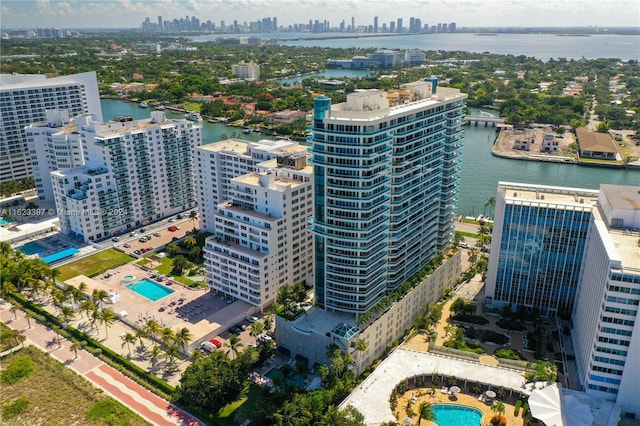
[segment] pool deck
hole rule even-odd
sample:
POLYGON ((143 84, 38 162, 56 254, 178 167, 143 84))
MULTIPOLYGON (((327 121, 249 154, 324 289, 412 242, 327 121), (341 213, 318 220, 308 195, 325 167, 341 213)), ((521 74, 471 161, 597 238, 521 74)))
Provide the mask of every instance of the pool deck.
MULTIPOLYGON (((512 389, 526 393, 524 388, 525 380, 522 373, 514 370, 485 365, 478 363, 399 347, 394 351, 341 403, 340 408, 351 405, 358 409, 365 417, 366 425, 377 425, 386 421, 397 421, 390 407, 389 398, 395 386, 405 379, 420 375, 437 373, 442 376, 455 376, 459 382, 467 381, 490 384, 494 389, 501 386, 506 390, 512 389)), ((438 388, 437 396, 442 395, 447 402, 451 403, 448 395, 442 394, 438 388)), ((457 397, 459 403, 465 395, 459 393, 457 397)), ((481 407, 485 404, 478 401, 476 395, 475 400, 481 407)), ((402 407, 399 402, 397 407, 402 407)), ((433 397, 430 402, 434 403, 433 397)))
MULTIPOLYGON (((173 329, 187 327, 191 332, 193 339, 189 350, 193 350, 200 342, 218 336, 222 330, 234 324, 226 324, 230 319, 238 315, 238 310, 245 311, 245 302, 238 302, 228 305, 205 289, 190 289, 178 284, 166 285, 166 281, 160 283, 176 291, 157 301, 153 301, 126 288, 126 285, 144 278, 153 279, 150 273, 131 263, 107 271, 92 278, 81 275, 69 279, 65 282, 76 287, 83 282, 87 285, 87 293, 91 294, 94 289, 106 290, 108 293, 117 292, 119 297, 117 303, 107 303, 106 307, 119 315, 121 321, 132 329, 137 329, 142 327, 149 318, 157 321, 164 327, 169 327, 173 329), (133 275, 137 278, 132 281, 123 282, 122 278, 128 275, 133 275), (183 303, 177 304, 180 298, 184 299, 183 303), (172 307, 167 306, 172 302, 176 302, 172 307), (120 315, 125 311, 127 315, 120 315)), ((117 339, 114 346, 121 351, 121 341, 117 339)), ((91 332, 87 326, 86 332, 91 332)))

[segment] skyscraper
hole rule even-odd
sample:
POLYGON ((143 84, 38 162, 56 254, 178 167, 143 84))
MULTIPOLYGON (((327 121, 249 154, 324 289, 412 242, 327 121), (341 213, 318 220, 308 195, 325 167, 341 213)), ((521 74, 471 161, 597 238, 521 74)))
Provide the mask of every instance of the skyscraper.
POLYGON ((51 78, 41 75, 0 75, 0 183, 22 179, 32 176, 28 146, 24 128, 32 123, 46 123, 46 110, 66 110, 71 117, 86 113, 94 113, 98 120, 102 122, 102 113, 96 75, 95 71, 78 74, 51 78))
POLYGON ((156 111, 151 114, 151 119, 134 121, 129 117, 103 124, 86 117, 84 122, 75 123, 83 141, 84 166, 56 171, 50 174, 62 232, 75 234, 86 241, 96 241, 195 207, 196 203, 192 155, 192 150, 201 143, 201 127, 187 120, 167 120, 162 112, 156 111))
POLYGON ((588 394, 594 394, 606 399, 615 400, 622 408, 622 412, 631 412, 640 415, 640 400, 638 396, 638 379, 640 375, 640 319, 638 315, 640 300, 640 193, 637 187, 602 184, 590 220, 583 261, 579 277, 579 285, 572 320, 572 335, 578 381, 588 394))
POLYGON ((453 286, 461 271, 461 251, 455 252, 441 263, 438 256, 447 251, 453 236, 454 214, 457 197, 458 164, 461 145, 465 95, 456 89, 438 87, 436 78, 400 85, 399 91, 366 90, 348 94, 346 102, 333 105, 327 96, 315 98, 312 121, 314 205, 310 228, 314 236, 314 256, 315 304, 293 315, 276 315, 276 337, 280 351, 310 364, 327 362, 326 347, 331 344, 354 355, 356 341, 362 339, 369 343, 358 356, 363 365, 382 355, 386 346, 406 330, 425 304, 434 303, 443 295, 445 288, 453 286), (431 261, 436 261, 431 273, 419 280, 411 280, 431 261))
POLYGON ((374 17, 374 19, 373 32, 376 33, 378 32, 379 19, 376 15, 376 17, 374 17))
POLYGON ((498 308, 508 305, 513 309, 520 307, 535 308, 544 316, 560 313, 569 314, 573 307, 591 212, 599 193, 594 190, 500 182, 497 191, 491 253, 487 275, 485 293, 488 303, 498 308))
POLYGON ((312 229, 315 235, 315 281, 316 303, 325 309, 360 315, 369 311, 389 292, 394 290, 448 246, 452 238, 455 206, 457 197, 458 160, 460 154, 465 95, 455 89, 437 88, 437 80, 401 84, 400 90, 387 92, 380 90, 359 91, 348 95, 345 103, 333 105, 327 96, 315 98, 312 127, 315 192, 315 205, 312 229))

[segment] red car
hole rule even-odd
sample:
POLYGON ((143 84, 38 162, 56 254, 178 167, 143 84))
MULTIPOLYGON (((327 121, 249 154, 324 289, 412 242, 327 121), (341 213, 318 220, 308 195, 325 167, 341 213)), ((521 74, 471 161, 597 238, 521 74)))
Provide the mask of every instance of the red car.
POLYGON ((215 348, 220 348, 222 347, 222 343, 218 340, 216 339, 212 339, 209 341, 217 347, 215 348))
POLYGON ((168 231, 173 232, 177 231, 177 227, 174 226, 170 226, 168 229, 168 231))

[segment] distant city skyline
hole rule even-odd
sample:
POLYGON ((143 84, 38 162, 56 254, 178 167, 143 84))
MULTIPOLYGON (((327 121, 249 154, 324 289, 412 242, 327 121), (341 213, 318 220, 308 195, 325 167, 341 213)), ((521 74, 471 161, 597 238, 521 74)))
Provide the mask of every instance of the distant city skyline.
POLYGON ((329 21, 331 27, 339 27, 343 19, 348 26, 354 17, 356 27, 373 25, 375 16, 381 23, 390 22, 402 17, 406 22, 413 15, 429 25, 456 22, 459 29, 465 27, 582 27, 587 26, 640 27, 640 2, 633 0, 468 0, 419 1, 399 0, 390 1, 376 0, 326 0, 322 2, 283 0, 73 0, 66 1, 50 0, 23 1, 4 0, 0 9, 2 29, 36 28, 52 27, 61 28, 139 28, 146 17, 155 23, 159 15, 166 19, 195 17, 202 21, 210 20, 218 25, 220 21, 244 23, 259 20, 266 17, 276 17, 279 25, 286 27, 296 24, 307 23, 311 20, 329 21))

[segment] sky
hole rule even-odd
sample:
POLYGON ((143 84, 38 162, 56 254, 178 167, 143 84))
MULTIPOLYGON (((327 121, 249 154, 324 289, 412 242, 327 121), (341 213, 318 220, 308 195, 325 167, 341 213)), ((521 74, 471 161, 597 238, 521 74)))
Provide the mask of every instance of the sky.
POLYGON ((236 20, 240 23, 255 21, 265 17, 277 17, 279 25, 306 23, 310 20, 329 21, 332 27, 338 27, 343 19, 348 26, 354 16, 356 26, 373 24, 373 17, 378 15, 380 24, 403 18, 406 27, 411 16, 416 17, 429 24, 456 22, 458 27, 530 27, 553 26, 609 26, 640 27, 640 1, 636 0, 1 0, 0 5, 0 26, 5 29, 46 27, 67 28, 138 28, 146 17, 157 23, 158 14, 166 20, 194 15, 202 21, 210 20, 219 26, 221 20, 228 24, 236 20))

